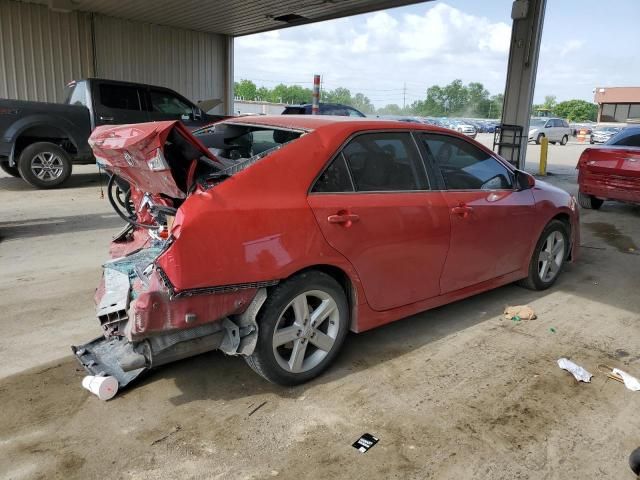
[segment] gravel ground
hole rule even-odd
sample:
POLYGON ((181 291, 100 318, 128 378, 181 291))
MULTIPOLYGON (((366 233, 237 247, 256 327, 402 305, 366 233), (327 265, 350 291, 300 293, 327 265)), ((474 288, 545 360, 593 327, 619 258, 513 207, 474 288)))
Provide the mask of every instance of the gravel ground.
MULTIPOLYGON (((159 369, 136 386, 103 403, 80 387, 83 374, 70 354, 69 344, 83 342, 99 334, 93 311, 92 297, 111 236, 121 225, 101 195, 95 167, 79 167, 68 188, 47 192, 32 190, 20 180, 0 175, 0 305, 4 314, 0 326, 0 438, 1 478, 250 479, 274 478, 523 479, 634 479, 626 463, 629 452, 640 444, 639 396, 596 372, 598 363, 618 366, 640 377, 640 354, 638 276, 640 269, 640 207, 609 202, 599 211, 582 211, 582 255, 577 263, 567 266, 556 286, 546 292, 531 292, 511 285, 358 335, 350 335, 336 364, 324 376, 304 386, 286 389, 265 383, 240 360, 212 352, 159 369), (579 384, 556 366, 556 359, 566 355, 595 374, 591 384, 579 384), (538 320, 514 322, 501 319, 504 306, 526 303, 536 309, 538 320), (351 445, 365 431, 381 439, 367 454, 359 454, 351 445)), ((575 192, 575 164, 583 145, 550 146, 549 182, 575 192)), ((537 147, 530 146, 528 168, 534 168, 537 147)))

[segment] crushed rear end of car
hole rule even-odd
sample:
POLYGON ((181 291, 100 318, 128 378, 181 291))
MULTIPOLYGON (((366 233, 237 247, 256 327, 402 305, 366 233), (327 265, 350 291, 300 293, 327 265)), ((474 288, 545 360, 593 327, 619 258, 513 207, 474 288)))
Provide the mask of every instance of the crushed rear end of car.
MULTIPOLYGON (((172 255, 187 217, 202 215, 202 203, 208 201, 210 190, 280 146, 266 145, 264 152, 231 162, 215 155, 179 122, 158 122, 154 123, 97 128, 91 136, 90 142, 99 165, 111 175, 108 187, 110 203, 128 225, 111 241, 110 258, 103 266, 103 276, 95 294, 96 316, 102 331, 102 336, 72 349, 77 359, 91 375, 115 377, 121 389, 151 368, 216 349, 231 355, 248 355, 253 351, 257 337, 256 314, 266 298, 266 288, 275 282, 259 282, 224 284, 204 284, 186 288, 177 287, 171 278, 181 278, 180 256, 172 255), (200 196, 190 206, 189 199, 200 196)), ((231 148, 229 138, 239 138, 243 127, 223 126, 207 140, 215 147, 231 148)), ((215 251, 210 255, 225 255, 224 251, 215 251)), ((201 258, 204 267, 209 259, 201 258)))

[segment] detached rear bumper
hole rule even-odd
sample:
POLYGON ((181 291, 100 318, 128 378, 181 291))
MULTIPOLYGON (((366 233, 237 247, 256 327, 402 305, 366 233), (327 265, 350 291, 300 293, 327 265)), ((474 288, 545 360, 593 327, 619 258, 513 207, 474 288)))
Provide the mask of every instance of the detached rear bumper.
POLYGON ((129 371, 124 371, 121 366, 126 360, 138 355, 134 350, 132 344, 125 339, 115 337, 107 339, 104 337, 99 337, 83 345, 75 346, 71 347, 76 358, 89 374, 97 376, 111 376, 115 377, 119 384, 119 388, 123 388, 149 369, 146 366, 129 371))

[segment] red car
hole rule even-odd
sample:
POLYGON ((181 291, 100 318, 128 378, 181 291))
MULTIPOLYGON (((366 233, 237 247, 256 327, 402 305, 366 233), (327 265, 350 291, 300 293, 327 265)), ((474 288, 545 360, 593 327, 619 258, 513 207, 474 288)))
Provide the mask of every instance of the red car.
POLYGON ((97 315, 105 335, 73 350, 90 373, 115 375, 122 387, 148 368, 213 349, 244 357, 252 368, 269 381, 289 385, 305 382, 321 373, 337 355, 348 331, 360 332, 515 281, 535 290, 553 285, 566 259, 576 256, 579 237, 578 214, 573 196, 513 168, 493 152, 461 134, 433 126, 399 122, 320 116, 263 116, 231 119, 191 134, 178 122, 162 122, 96 129, 90 140, 97 160, 114 175, 109 185, 110 201, 129 225, 112 244, 112 261, 105 264, 103 281, 96 293, 97 315))
POLYGON ((614 136, 601 147, 586 148, 581 155, 577 167, 579 188, 578 199, 581 206, 588 209, 599 209, 605 200, 615 200, 634 203, 640 203, 640 127, 627 127, 614 136))

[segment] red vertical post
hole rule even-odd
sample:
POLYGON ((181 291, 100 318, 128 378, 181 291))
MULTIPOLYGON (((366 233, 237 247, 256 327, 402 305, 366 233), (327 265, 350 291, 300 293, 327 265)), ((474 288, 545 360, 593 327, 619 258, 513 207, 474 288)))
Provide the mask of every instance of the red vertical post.
POLYGON ((314 75, 313 89, 312 100, 312 114, 315 115, 319 114, 320 90, 320 75, 314 75))

